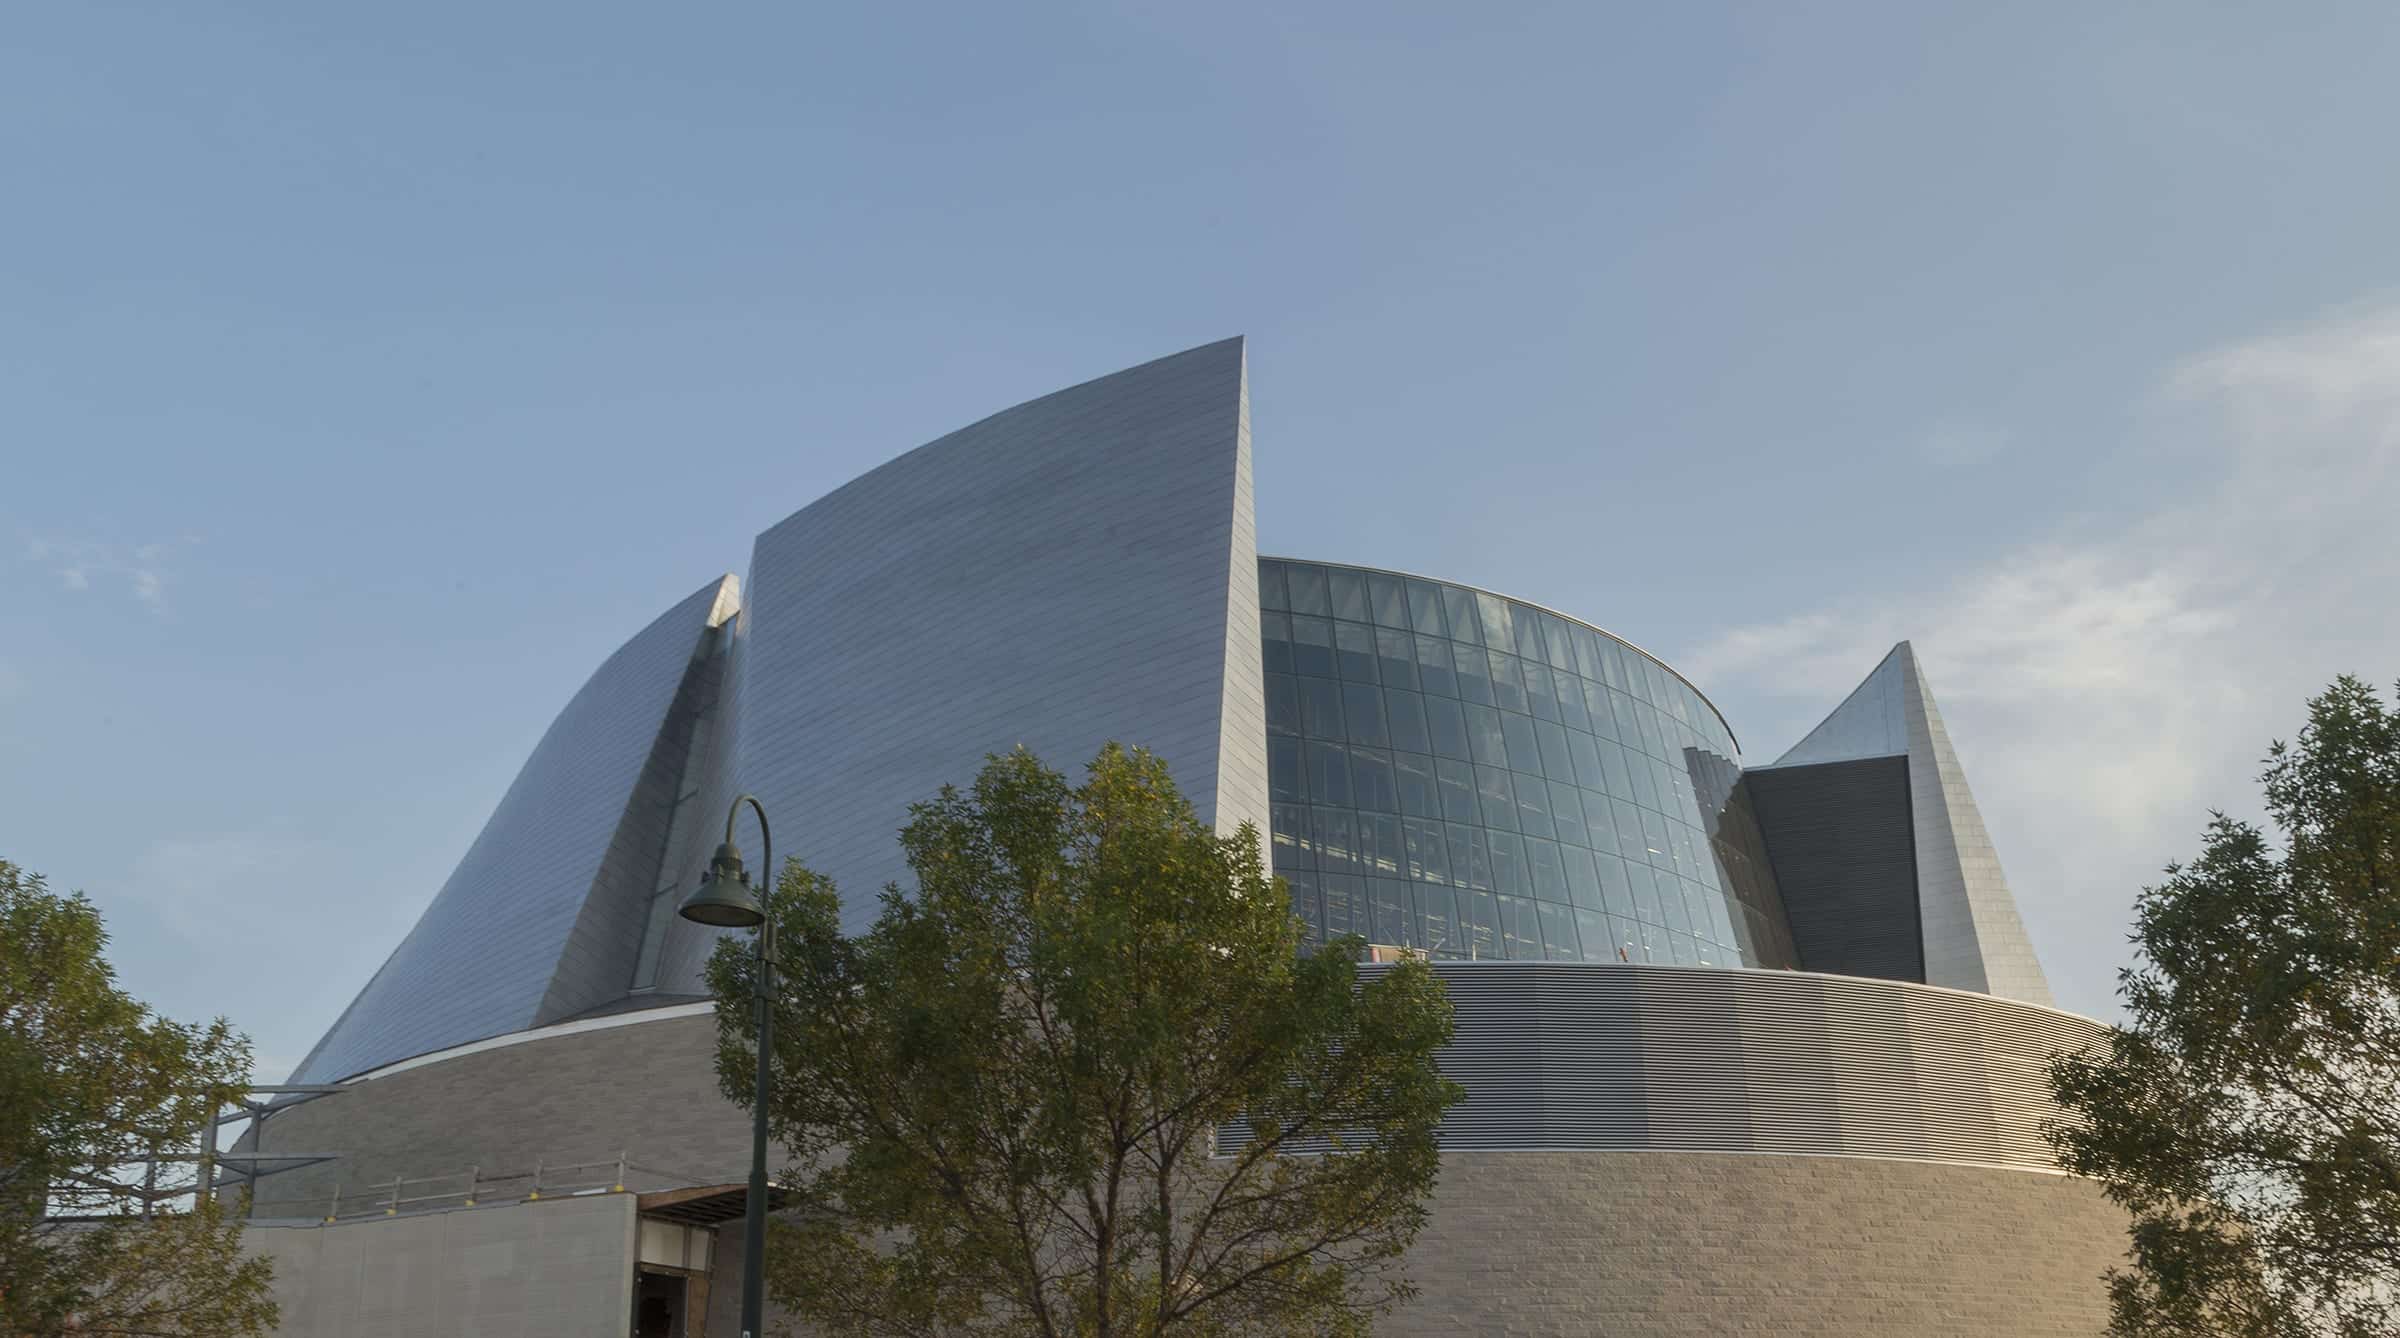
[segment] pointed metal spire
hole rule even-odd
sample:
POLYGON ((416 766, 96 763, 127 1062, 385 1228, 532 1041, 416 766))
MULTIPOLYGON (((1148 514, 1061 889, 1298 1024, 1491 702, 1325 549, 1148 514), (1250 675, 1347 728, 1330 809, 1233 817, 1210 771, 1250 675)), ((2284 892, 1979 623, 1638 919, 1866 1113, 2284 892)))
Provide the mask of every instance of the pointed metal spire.
POLYGON ((1774 764, 1777 768, 1899 755, 1907 757, 1926 983, 1978 991, 2045 1005, 2053 1000, 2027 937, 1999 861, 1911 643, 1902 640, 1830 715, 1774 764))

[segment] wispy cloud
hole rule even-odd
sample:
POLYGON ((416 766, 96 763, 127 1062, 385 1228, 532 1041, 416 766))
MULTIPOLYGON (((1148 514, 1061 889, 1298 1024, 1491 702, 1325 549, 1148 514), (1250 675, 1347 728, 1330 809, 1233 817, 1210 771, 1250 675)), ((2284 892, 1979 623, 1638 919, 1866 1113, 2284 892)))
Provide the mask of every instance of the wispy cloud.
POLYGON ((74 593, 115 590, 126 593, 152 609, 164 608, 167 588, 173 582, 172 559, 178 551, 198 541, 192 539, 147 543, 128 547, 94 540, 33 537, 25 540, 24 557, 49 573, 61 589, 74 593))
POLYGON ((2171 370, 2144 393, 2170 438, 2153 464, 2183 484, 2179 496, 2106 529, 2057 532, 1953 578, 1731 632, 1679 661, 1702 682, 1739 687, 1784 710, 1787 738, 1803 729, 1903 636, 1915 640, 2062 1003, 2106 1011, 2131 897, 2169 859, 2191 854, 2208 808, 2249 809, 2258 760, 2270 738, 2293 733, 2305 697, 2341 671, 2387 679, 2400 671, 2400 626, 2387 613, 2400 577, 2400 308, 2351 314, 2213 351, 2171 370))

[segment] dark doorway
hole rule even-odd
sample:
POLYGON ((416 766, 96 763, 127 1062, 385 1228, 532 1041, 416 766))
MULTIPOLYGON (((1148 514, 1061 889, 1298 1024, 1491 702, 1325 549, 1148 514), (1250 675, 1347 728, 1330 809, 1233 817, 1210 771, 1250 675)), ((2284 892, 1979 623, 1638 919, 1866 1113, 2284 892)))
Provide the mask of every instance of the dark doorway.
POLYGON ((643 1271, 638 1274, 634 1302, 633 1338, 686 1338, 686 1279, 680 1276, 643 1271))

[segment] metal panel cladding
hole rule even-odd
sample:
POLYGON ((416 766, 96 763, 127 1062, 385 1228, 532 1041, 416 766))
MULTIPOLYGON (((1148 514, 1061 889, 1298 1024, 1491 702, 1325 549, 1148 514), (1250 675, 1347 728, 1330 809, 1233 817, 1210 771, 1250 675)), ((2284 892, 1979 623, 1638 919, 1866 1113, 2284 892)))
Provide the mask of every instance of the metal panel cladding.
POLYGON ((840 882, 846 930, 862 930, 886 881, 908 882, 895 837, 911 805, 972 777, 985 755, 1023 745, 1072 777, 1110 739, 1158 752, 1204 819, 1266 825, 1265 771, 1243 345, 1237 338, 1192 349, 1011 408, 925 445, 845 485, 760 535, 753 552, 738 699, 737 777, 773 814, 777 846, 840 882))
POLYGON ((702 680, 722 672, 723 656, 713 652, 717 628, 734 613, 735 581, 724 576, 683 599, 608 658, 555 719, 456 869, 402 943, 300 1066, 296 1081, 330 1081, 413 1055, 546 1023, 624 995, 633 977, 652 903, 656 899, 698 714, 692 703, 714 695, 702 680))
MULTIPOLYGON (((2058 1113, 2046 1076, 2050 1057, 2104 1043, 2105 1027, 2085 1018, 1994 996, 1897 982, 1784 971, 1514 961, 1436 963, 1457 1012, 1457 1035, 1438 1063, 1468 1094, 1443 1122, 1444 1151, 1633 1150, 1900 1158, 2048 1171, 2058 1169, 2041 1127, 2058 1113)), ((1248 1136, 1238 1123, 1226 1131, 1230 1143, 1248 1136)))

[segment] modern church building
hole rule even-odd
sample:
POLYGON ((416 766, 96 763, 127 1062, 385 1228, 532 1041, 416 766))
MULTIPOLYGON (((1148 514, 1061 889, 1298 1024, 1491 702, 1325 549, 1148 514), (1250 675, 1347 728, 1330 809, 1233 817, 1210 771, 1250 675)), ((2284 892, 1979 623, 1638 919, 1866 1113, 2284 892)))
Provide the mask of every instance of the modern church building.
POLYGON ((1391 1334, 2097 1334, 2106 1318, 2101 1272, 2122 1256, 2124 1220, 2090 1183, 2057 1172, 2041 1137, 2047 1056, 2096 1039, 2098 1024, 2055 1010, 1919 660, 1902 642, 1795 748, 1754 764, 1701 686, 1588 616, 1429 576, 1257 552, 1243 343, 1199 347, 1016 406, 906 453, 758 535, 745 579, 710 579, 631 637, 566 704, 440 893, 292 1078, 340 1089, 279 1110, 257 1128, 253 1242, 280 1260, 287 1333, 733 1333, 748 1121, 718 1090, 700 969, 718 933, 678 918, 738 790, 757 794, 775 824, 776 848, 839 880, 854 929, 904 868, 894 836, 910 805, 1018 744, 1070 772, 1114 738, 1160 753, 1204 818, 1259 830, 1314 937, 1346 933, 1434 958, 1460 1014, 1445 1068, 1469 1093, 1450 1121, 1432 1221, 1407 1263, 1423 1294, 1382 1326, 1391 1334))

